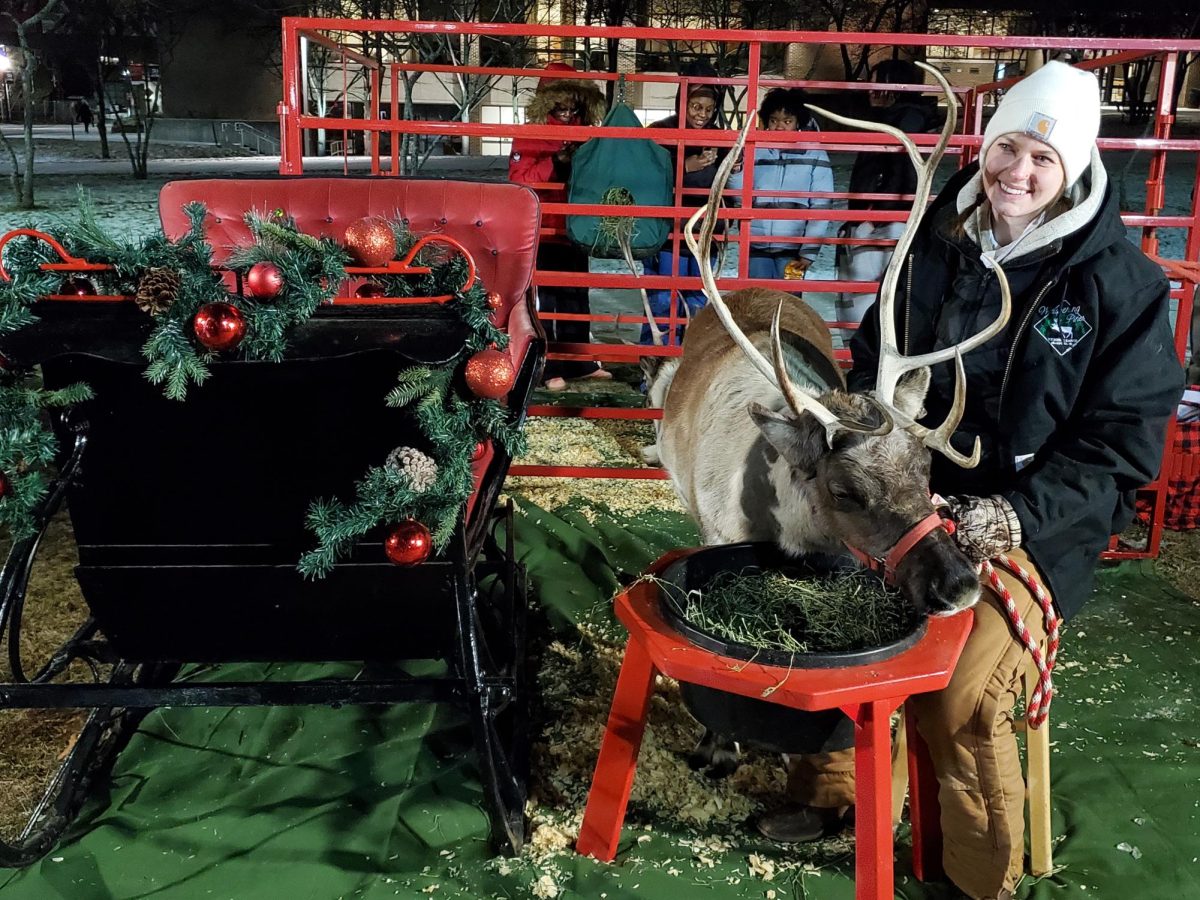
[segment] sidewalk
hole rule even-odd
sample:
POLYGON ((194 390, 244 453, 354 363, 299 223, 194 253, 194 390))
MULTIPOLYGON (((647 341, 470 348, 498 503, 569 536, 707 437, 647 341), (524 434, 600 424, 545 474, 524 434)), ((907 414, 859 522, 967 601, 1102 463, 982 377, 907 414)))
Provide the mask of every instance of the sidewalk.
MULTIPOLYGON (((240 175, 261 177, 279 174, 280 157, 275 156, 152 159, 147 162, 150 176, 240 175)), ((502 180, 507 179, 507 157, 431 157, 416 177, 459 177, 502 180)), ((132 176, 130 163, 123 146, 114 149, 114 159, 35 159, 35 175, 82 176, 132 176)), ((305 157, 303 174, 337 175, 342 173, 365 175, 370 174, 370 158, 365 156, 350 156, 346 165, 340 157, 305 157)), ((12 168, 4 156, 0 156, 0 176, 8 175, 12 168)))
MULTIPOLYGON (((215 157, 181 155, 177 157, 148 160, 148 172, 152 176, 205 175, 231 176, 240 175, 263 177, 279 173, 280 159, 278 155, 215 157)), ((104 175, 113 176, 132 175, 125 143, 120 134, 110 134, 108 138, 113 159, 66 158, 45 152, 35 158, 34 170, 37 175, 64 176, 104 175)), ((504 180, 507 176, 507 158, 502 156, 477 157, 435 156, 428 159, 418 176, 479 178, 504 180)), ((340 156, 306 157, 304 161, 305 174, 370 174, 371 158, 364 155, 345 158, 340 156)), ((95 127, 85 134, 78 124, 73 138, 70 125, 40 125, 34 125, 34 138, 39 142, 63 142, 71 146, 100 143, 95 127)), ((19 146, 23 139, 23 127, 18 123, 2 123, 0 129, 4 135, 19 146)), ((152 142, 156 147, 181 147, 214 148, 212 143, 152 142)), ((11 163, 6 154, 0 153, 0 177, 11 173, 11 163)), ((385 157, 380 163, 385 167, 391 162, 385 157)))

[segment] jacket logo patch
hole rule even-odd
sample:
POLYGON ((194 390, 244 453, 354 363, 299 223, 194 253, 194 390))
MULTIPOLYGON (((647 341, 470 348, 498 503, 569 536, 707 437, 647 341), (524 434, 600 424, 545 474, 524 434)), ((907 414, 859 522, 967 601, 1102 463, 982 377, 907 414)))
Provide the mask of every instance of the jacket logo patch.
POLYGON ((1053 308, 1042 306, 1038 312, 1043 316, 1034 324, 1034 329, 1060 356, 1064 356, 1080 343, 1091 332, 1092 327, 1080 313, 1080 307, 1070 305, 1064 302, 1053 308))

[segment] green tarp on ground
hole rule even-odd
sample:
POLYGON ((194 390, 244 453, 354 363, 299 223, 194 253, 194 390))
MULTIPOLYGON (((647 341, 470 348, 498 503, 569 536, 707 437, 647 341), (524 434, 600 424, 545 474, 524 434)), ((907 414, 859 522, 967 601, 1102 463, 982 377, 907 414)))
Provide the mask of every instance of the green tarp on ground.
MULTIPOLYGON (((633 804, 616 866, 578 858, 566 847, 513 860, 492 859, 469 731, 460 715, 449 708, 411 704, 386 708, 178 709, 153 712, 119 759, 106 793, 94 795, 69 839, 37 865, 0 876, 2 899, 197 898, 583 897, 622 900, 686 897, 835 900, 854 897, 852 844, 845 839, 799 850, 770 844, 742 826, 690 829, 671 817, 655 820, 652 807, 633 804)), ((1200 665, 1195 657, 1200 605, 1174 592, 1144 563, 1103 570, 1095 600, 1066 633, 1052 718, 1055 860, 1062 870, 1035 884, 1022 884, 1018 897, 1200 898, 1200 719, 1195 704, 1200 665)), ((649 515, 622 521, 562 509, 554 514, 526 505, 518 522, 519 548, 540 597, 541 625, 569 647, 578 621, 605 627, 605 602, 617 584, 669 548, 695 540, 681 516, 649 515)), ((949 887, 914 882, 904 831, 897 852, 897 894, 906 898, 950 898, 949 887)), ((229 678, 318 676, 317 668, 242 666, 223 673, 229 678)))

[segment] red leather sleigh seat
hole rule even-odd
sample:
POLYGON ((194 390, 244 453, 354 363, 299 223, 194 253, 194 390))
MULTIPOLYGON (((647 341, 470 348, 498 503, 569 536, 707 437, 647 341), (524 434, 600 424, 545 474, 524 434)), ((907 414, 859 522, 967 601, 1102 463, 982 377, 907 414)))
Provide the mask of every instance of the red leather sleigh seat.
POLYGON ((417 236, 436 231, 455 239, 471 252, 486 289, 499 292, 505 303, 495 321, 510 337, 509 353, 518 368, 536 328, 527 300, 535 265, 540 216, 540 203, 531 188, 516 184, 391 178, 296 178, 264 179, 205 179, 169 182, 160 190, 159 215, 166 236, 175 240, 185 234, 190 224, 182 208, 191 201, 202 201, 208 209, 204 227, 216 262, 223 262, 236 246, 249 243, 252 237, 242 218, 246 211, 284 209, 304 233, 342 240, 347 226, 364 217, 401 218, 417 236))
MULTIPOLYGON (((532 339, 538 334, 530 290, 535 266, 541 207, 535 192, 521 184, 389 178, 292 178, 264 179, 203 179, 168 182, 159 194, 159 214, 165 235, 174 240, 185 235, 190 224, 183 207, 196 200, 206 205, 205 233, 213 249, 214 262, 224 262, 238 245, 246 245, 253 239, 242 218, 248 209, 268 213, 282 207, 303 233, 342 240, 347 226, 364 217, 401 218, 417 236, 436 231, 453 238, 469 250, 486 289, 499 292, 504 301, 495 321, 510 337, 508 351, 518 372, 532 339)), ((490 451, 473 465, 477 489, 468 502, 467 518, 472 518, 480 484, 493 455, 490 451)), ((352 293, 344 285, 339 295, 352 293)))

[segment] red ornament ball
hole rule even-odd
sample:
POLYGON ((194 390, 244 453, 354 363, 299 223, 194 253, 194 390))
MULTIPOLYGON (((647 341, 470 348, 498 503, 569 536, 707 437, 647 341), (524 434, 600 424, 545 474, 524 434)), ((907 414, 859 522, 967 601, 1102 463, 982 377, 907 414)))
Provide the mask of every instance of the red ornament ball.
POLYGON ((63 295, 90 296, 96 296, 97 290, 91 280, 83 277, 75 276, 65 280, 60 288, 59 293, 63 295))
POLYGON ((262 300, 268 300, 277 296, 286 284, 282 271, 274 263, 263 261, 254 264, 247 273, 245 282, 248 293, 254 298, 262 300))
POLYGON ((0 472, 0 499, 4 498, 10 493, 11 487, 11 483, 8 477, 2 472, 0 472))
POLYGON ((478 396, 490 399, 499 399, 507 395, 514 385, 516 372, 508 354, 494 349, 487 349, 477 353, 468 359, 465 370, 465 377, 468 388, 478 396))
POLYGON ((237 346, 245 335, 246 323, 243 314, 238 308, 227 302, 212 302, 201 307, 194 318, 193 327, 197 340, 208 349, 216 351, 224 351, 237 346))
POLYGON ((503 304, 503 297, 499 292, 493 291, 489 291, 486 295, 486 301, 487 305, 492 311, 496 311, 502 308, 503 304))
POLYGON ((402 566, 413 566, 423 563, 429 556, 432 550, 432 541, 429 529, 418 521, 410 519, 396 525, 388 534, 384 543, 385 554, 392 563, 402 566))
POLYGON ((375 218, 365 218, 356 221, 346 228, 344 237, 346 246, 357 265, 368 267, 380 267, 394 259, 397 251, 395 236, 390 226, 385 221, 375 218))
POLYGON ((355 296, 362 298, 384 297, 386 293, 382 286, 373 282, 364 282, 355 289, 355 296))
POLYGON ((475 444, 471 457, 472 461, 479 461, 485 456, 490 442, 484 441, 479 441, 475 444))

